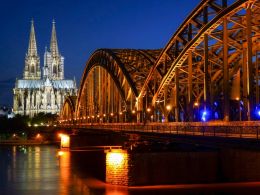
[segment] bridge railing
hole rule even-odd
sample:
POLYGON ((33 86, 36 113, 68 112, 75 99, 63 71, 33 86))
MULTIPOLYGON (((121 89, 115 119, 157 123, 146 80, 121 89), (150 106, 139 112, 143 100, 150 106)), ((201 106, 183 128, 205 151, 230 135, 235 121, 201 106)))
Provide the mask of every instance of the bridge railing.
POLYGON ((60 124, 60 126, 69 128, 92 129, 97 129, 118 131, 133 132, 144 132, 155 133, 172 134, 181 135, 204 136, 215 136, 219 137, 242 138, 248 138, 259 139, 260 127, 260 121, 234 121, 230 122, 216 121, 212 121, 210 122, 176 122, 170 123, 172 122, 166 123, 89 123, 67 124, 60 124))

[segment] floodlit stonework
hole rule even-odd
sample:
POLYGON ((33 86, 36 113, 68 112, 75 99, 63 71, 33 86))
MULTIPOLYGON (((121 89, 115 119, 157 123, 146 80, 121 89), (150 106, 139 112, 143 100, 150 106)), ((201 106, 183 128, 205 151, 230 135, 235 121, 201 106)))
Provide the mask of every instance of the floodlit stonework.
POLYGON ((41 72, 40 62, 40 58, 37 52, 37 48, 35 35, 34 24, 32 20, 28 51, 25 57, 25 66, 23 75, 23 79, 17 79, 13 90, 14 94, 13 104, 14 114, 28 115, 31 117, 41 112, 46 113, 50 113, 54 114, 59 113, 64 101, 65 97, 68 95, 76 95, 77 89, 75 80, 68 80, 64 79, 64 57, 59 53, 56 34, 55 23, 53 20, 52 27, 52 31, 50 47, 50 52, 45 48, 44 59, 44 65, 41 72))

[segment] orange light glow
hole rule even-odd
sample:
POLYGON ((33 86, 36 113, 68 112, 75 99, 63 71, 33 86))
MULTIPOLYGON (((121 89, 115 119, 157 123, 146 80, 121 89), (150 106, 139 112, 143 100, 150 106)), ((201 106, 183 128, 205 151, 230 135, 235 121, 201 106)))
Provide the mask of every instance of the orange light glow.
POLYGON ((166 108, 169 112, 171 109, 171 105, 167 105, 166 108))
MULTIPOLYGON (((60 185, 59 194, 67 195, 71 194, 69 193, 71 190, 71 186, 72 180, 71 182, 72 177, 71 176, 72 172, 69 167, 71 166, 70 156, 70 152, 68 151, 60 151, 58 152, 59 162, 59 167, 60 171, 59 178, 62 182, 62 185, 60 185)), ((77 192, 81 192, 81 194, 86 194, 82 192, 83 187, 77 192)), ((75 189, 76 188, 79 186, 75 185, 75 189)), ((73 182, 74 184, 74 179, 76 178, 73 178, 73 182)))
POLYGON ((36 135, 37 140, 38 139, 42 136, 38 133, 37 135, 36 135))
POLYGON ((61 148, 66 148, 70 147, 70 139, 69 135, 63 134, 61 134, 61 148))
POLYGON ((58 154, 58 156, 61 156, 65 153, 63 151, 59 151, 58 154))
POLYGON ((107 158, 108 158, 108 162, 111 164, 116 165, 121 165, 124 159, 124 154, 122 153, 114 152, 110 152, 112 153, 108 153, 107 158))
POLYGON ((106 182, 111 184, 120 185, 127 185, 128 183, 128 154, 126 151, 119 149, 111 149, 113 150, 106 151, 106 182))
POLYGON ((199 105, 198 102, 195 102, 194 105, 195 106, 197 107, 199 105))

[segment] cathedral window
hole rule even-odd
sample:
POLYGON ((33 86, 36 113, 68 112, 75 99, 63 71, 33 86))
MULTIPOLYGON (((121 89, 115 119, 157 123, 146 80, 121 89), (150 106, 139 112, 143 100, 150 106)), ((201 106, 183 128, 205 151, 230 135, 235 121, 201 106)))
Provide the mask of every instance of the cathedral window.
POLYGON ((51 104, 51 93, 49 91, 47 94, 47 105, 50 106, 51 104))
POLYGON ((53 74, 57 74, 57 66, 54 66, 53 69, 53 74))
POLYGON ((34 93, 34 106, 36 106, 36 93, 34 93))
POLYGON ((31 67, 31 73, 34 74, 35 72, 35 66, 33 64, 31 67))
POLYGON ((18 98, 18 107, 21 107, 22 105, 22 97, 20 95, 18 98))

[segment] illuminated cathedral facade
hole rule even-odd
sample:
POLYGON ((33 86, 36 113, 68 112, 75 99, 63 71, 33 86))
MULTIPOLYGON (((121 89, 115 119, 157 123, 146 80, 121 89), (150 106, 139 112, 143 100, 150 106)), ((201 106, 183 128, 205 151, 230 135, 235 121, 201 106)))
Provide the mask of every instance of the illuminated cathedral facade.
POLYGON ((13 104, 13 109, 15 114, 26 115, 32 117, 41 112, 46 113, 50 113, 55 114, 59 113, 64 101, 65 97, 69 95, 76 95, 77 89, 75 80, 68 80, 64 79, 64 58, 59 52, 56 34, 55 24, 54 20, 52 24, 52 29, 50 47, 49 51, 45 47, 44 59, 44 63, 42 68, 40 65, 40 58, 37 51, 37 47, 34 27, 34 23, 32 20, 30 34, 28 51, 25 57, 25 65, 22 79, 17 79, 13 91, 14 95, 13 104))

